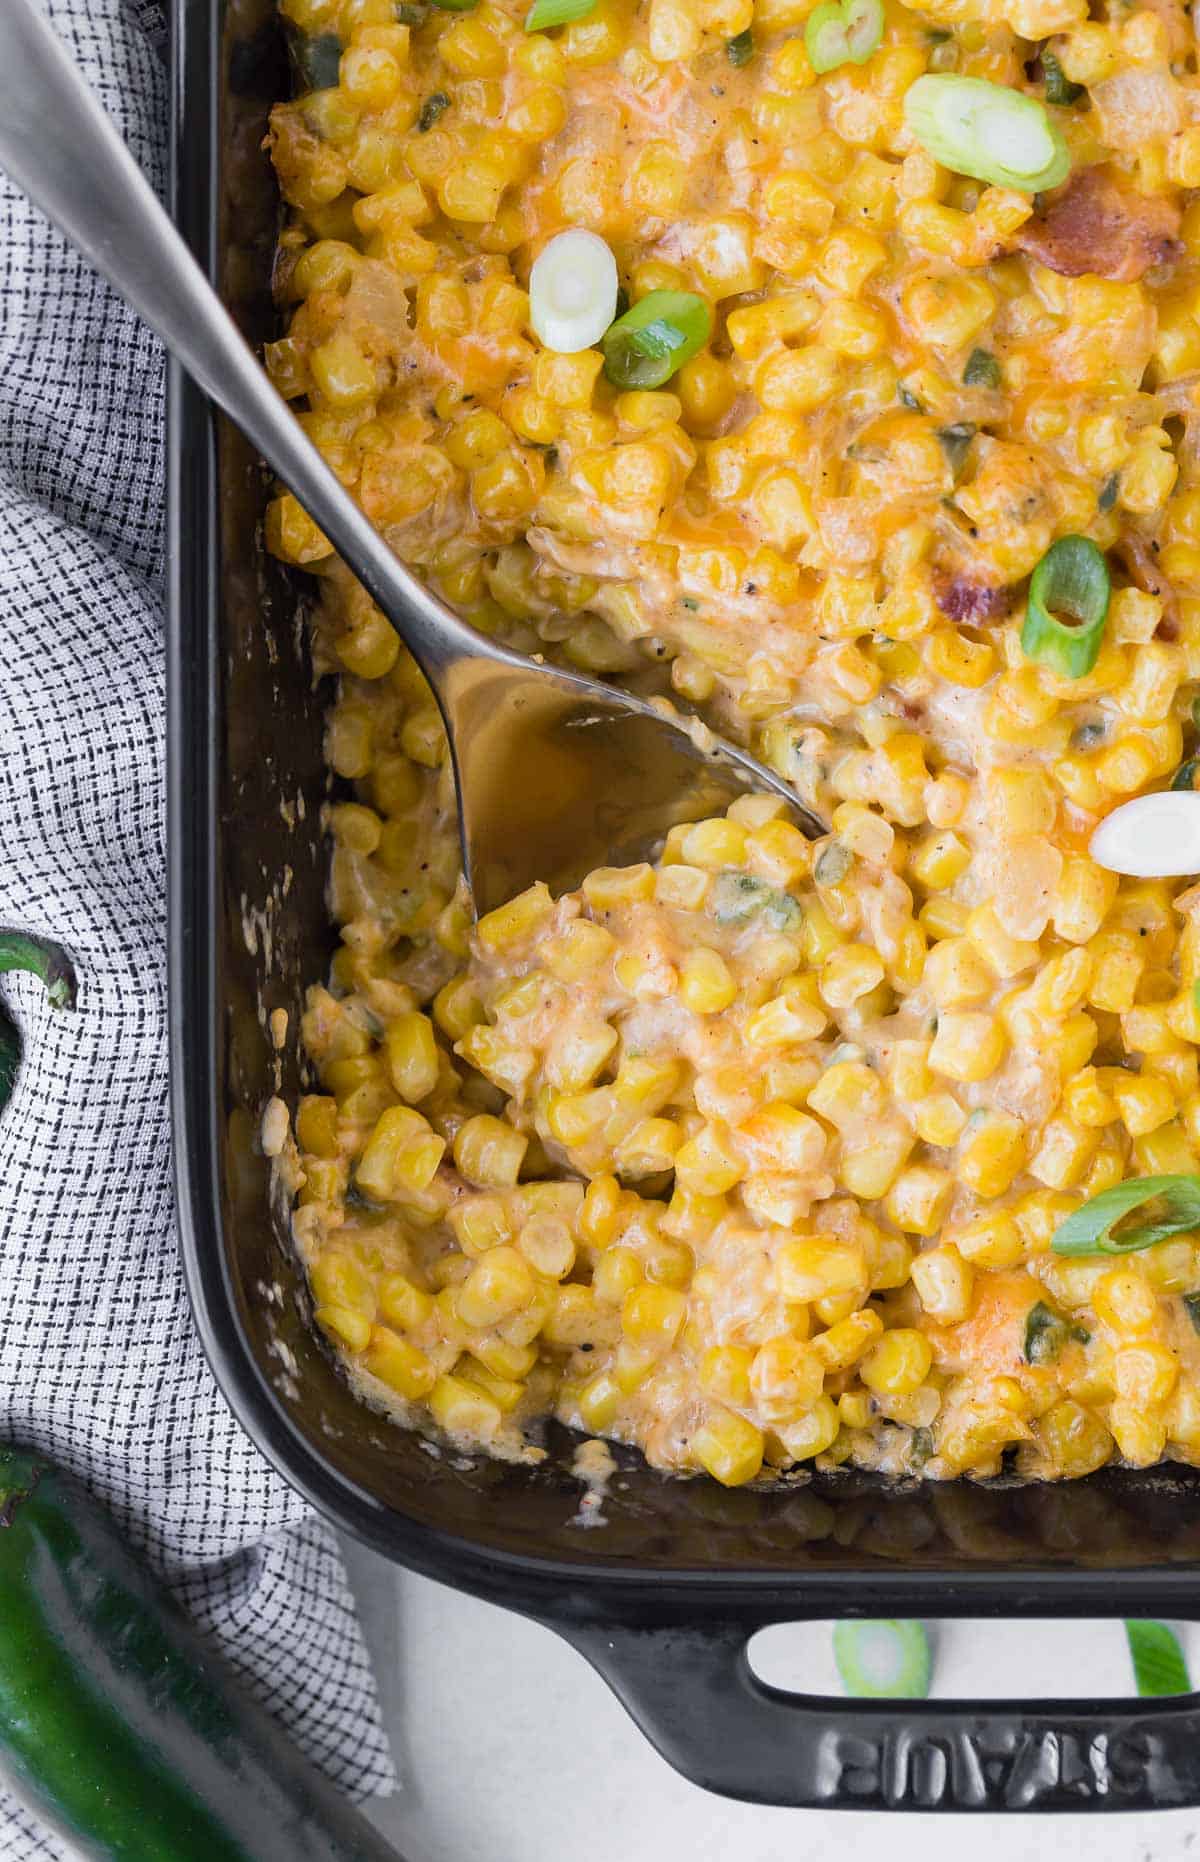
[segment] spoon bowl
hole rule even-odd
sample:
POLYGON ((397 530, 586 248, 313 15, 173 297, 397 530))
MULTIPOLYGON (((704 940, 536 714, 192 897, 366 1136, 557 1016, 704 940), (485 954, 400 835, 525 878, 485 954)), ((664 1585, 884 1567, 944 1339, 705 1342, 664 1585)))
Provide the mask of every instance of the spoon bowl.
POLYGON ((464 865, 477 909, 482 914, 540 878, 555 892, 572 889, 596 865, 626 864, 653 856, 670 827, 722 812, 741 793, 772 790, 782 795, 812 836, 824 831, 776 777, 730 745, 693 740, 686 719, 612 688, 522 659, 475 655, 435 671, 433 682, 449 735, 456 772, 464 865))

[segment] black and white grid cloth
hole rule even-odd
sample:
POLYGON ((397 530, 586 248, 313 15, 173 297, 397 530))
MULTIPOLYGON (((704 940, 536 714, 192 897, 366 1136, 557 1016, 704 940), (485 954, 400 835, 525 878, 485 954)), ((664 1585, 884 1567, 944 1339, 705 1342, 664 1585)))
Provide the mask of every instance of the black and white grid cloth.
MULTIPOLYGON (((369 1664, 333 1536, 267 1466, 220 1398, 193 1333, 175 1250, 168 1123, 164 897, 162 536, 162 355, 158 345, 0 177, 0 924, 57 937, 74 953, 82 984, 76 1013, 52 1012, 35 980, 6 978, 6 998, 25 1035, 26 1058, 15 1096, 0 1123, 0 1438, 47 1450, 110 1504, 132 1545, 148 1553, 200 1625, 218 1639, 252 1688, 342 1789, 358 1797, 389 1791, 394 1781, 369 1664)), ((48 11, 149 176, 162 187, 168 130, 162 23, 156 0, 48 0, 48 11)), ((0 1858, 12 1862, 64 1854, 0 1795, 0 1858)))

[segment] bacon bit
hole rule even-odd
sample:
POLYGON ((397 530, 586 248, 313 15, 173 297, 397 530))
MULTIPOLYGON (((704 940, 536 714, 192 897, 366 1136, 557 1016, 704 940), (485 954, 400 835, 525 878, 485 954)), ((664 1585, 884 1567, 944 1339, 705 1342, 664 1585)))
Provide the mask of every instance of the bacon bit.
POLYGON ((999 619, 1007 615, 1012 605, 1012 591, 1006 587, 973 582, 968 577, 956 574, 935 589, 935 598, 939 609, 952 620, 970 623, 999 619))
POLYGON ((1093 167, 1077 173, 1049 203, 1016 233, 1015 246, 1057 273, 1068 276, 1090 274, 1121 282, 1135 281, 1151 267, 1177 260, 1184 250, 1178 238, 1180 210, 1167 200, 1145 197, 1105 168, 1093 167))
POLYGON ((1150 544, 1138 534, 1132 532, 1124 534, 1115 547, 1116 553, 1122 561, 1135 585, 1144 591, 1166 599, 1173 592, 1150 544))
POLYGON ((1125 568, 1134 586, 1160 599, 1163 604, 1163 615, 1155 631, 1157 637, 1169 643, 1179 638, 1177 597, 1173 587, 1160 565, 1152 545, 1137 533, 1126 533, 1114 547, 1114 552, 1125 568))

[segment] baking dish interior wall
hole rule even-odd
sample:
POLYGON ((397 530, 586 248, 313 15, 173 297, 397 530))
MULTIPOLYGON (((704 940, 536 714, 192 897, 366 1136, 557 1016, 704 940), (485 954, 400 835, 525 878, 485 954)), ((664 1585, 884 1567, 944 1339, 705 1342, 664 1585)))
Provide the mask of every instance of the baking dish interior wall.
MULTIPOLYGON (((335 941, 325 903, 326 853, 319 822, 329 783, 322 758, 323 714, 333 695, 332 680, 315 684, 302 613, 313 588, 287 574, 261 548, 261 526, 270 480, 246 443, 223 421, 217 423, 211 485, 199 520, 210 530, 215 598, 211 615, 219 677, 215 725, 217 776, 217 990, 222 1076, 218 1086, 224 1232, 240 1320, 261 1366, 316 1448, 347 1476, 409 1516, 517 1552, 543 1553, 557 1533, 574 1560, 584 1561, 584 1542, 569 1524, 582 1490, 568 1472, 573 1443, 561 1431, 547 1464, 539 1471, 441 1456, 353 1400, 308 1322, 304 1287, 256 1140, 263 1104, 275 1092, 292 1106, 307 1082, 298 1031, 305 987, 325 977, 335 941), (287 1022, 278 1051, 269 1033, 281 1010, 287 1022)), ((236 0, 224 10, 222 41, 210 75, 215 87, 211 260, 223 297, 256 348, 279 332, 270 284, 280 213, 273 174, 262 146, 269 107, 290 88, 286 52, 272 0, 236 0)), ((660 1532, 643 1498, 629 1515, 637 1557, 660 1532)), ((191 451, 203 451, 211 416, 191 397, 191 451)), ((194 125, 197 100, 191 93, 185 104, 194 125)), ((647 1492, 667 1487, 645 1474, 647 1492)))
MULTIPOLYGON (((291 1105, 305 1085, 298 1021, 305 985, 324 977, 334 942, 324 899, 326 855, 319 822, 328 782, 321 755, 323 713, 333 688, 314 685, 302 619, 306 591, 261 550, 261 519, 270 484, 258 460, 224 422, 216 433, 199 397, 187 395, 184 435, 200 583, 208 578, 207 621, 218 668, 215 744, 218 777, 216 966, 222 1076, 218 1082, 224 1234, 239 1320, 262 1370, 311 1444, 343 1476, 398 1513, 494 1551, 588 1567, 708 1568, 711 1572, 842 1573, 849 1588, 868 1575, 940 1566, 975 1571, 1078 1562, 1159 1564, 1192 1558, 1200 1541, 1200 1485, 1191 1469, 1103 1475, 1054 1488, 896 1488, 866 1475, 798 1483, 774 1493, 726 1492, 710 1482, 665 1480, 627 1454, 605 1504, 605 1529, 583 1533, 575 1520, 581 1488, 569 1471, 574 1440, 557 1428, 547 1434, 548 1459, 538 1470, 442 1454, 380 1419, 353 1400, 308 1323, 304 1287, 254 1139, 263 1104, 276 1091, 291 1105), (274 1010, 286 1014, 286 1033, 277 1052, 267 1032, 274 1010)), ((274 179, 262 145, 270 103, 289 88, 286 52, 272 0, 187 6, 186 150, 194 213, 223 294, 250 341, 258 346, 278 332, 270 281, 280 214, 274 179)))

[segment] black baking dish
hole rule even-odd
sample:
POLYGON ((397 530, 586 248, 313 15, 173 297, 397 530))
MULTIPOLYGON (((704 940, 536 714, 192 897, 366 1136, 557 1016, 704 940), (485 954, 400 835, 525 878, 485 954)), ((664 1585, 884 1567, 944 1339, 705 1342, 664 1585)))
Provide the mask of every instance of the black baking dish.
MULTIPOLYGON (((323 975, 333 943, 323 901, 321 714, 297 617, 297 592, 259 550, 266 477, 247 449, 175 371, 170 386, 170 927, 174 1111, 183 1253, 197 1325, 230 1404, 271 1461, 330 1519, 399 1563, 547 1622, 588 1655, 666 1758, 697 1783, 737 1797, 804 1807, 1095 1810, 1200 1805, 1200 1701, 863 1704, 777 1692, 752 1676, 744 1649, 755 1628, 786 1619, 847 1616, 1194 1616, 1200 1605, 1200 1473, 1186 1469, 1104 1474, 1063 1486, 927 1488, 849 1476, 760 1492, 664 1478, 624 1453, 598 1529, 581 1530, 569 1436, 552 1431, 548 1461, 535 1469, 441 1454, 356 1402, 306 1323, 303 1284, 253 1140, 266 1097, 299 1090, 298 1011, 305 985, 323 975), (277 1056, 266 1035, 272 1010, 287 1011, 288 1038, 277 1056)), ((273 331, 270 278, 278 208, 262 140, 266 110, 288 81, 272 0, 174 0, 175 208, 184 231, 254 343, 273 331)))

